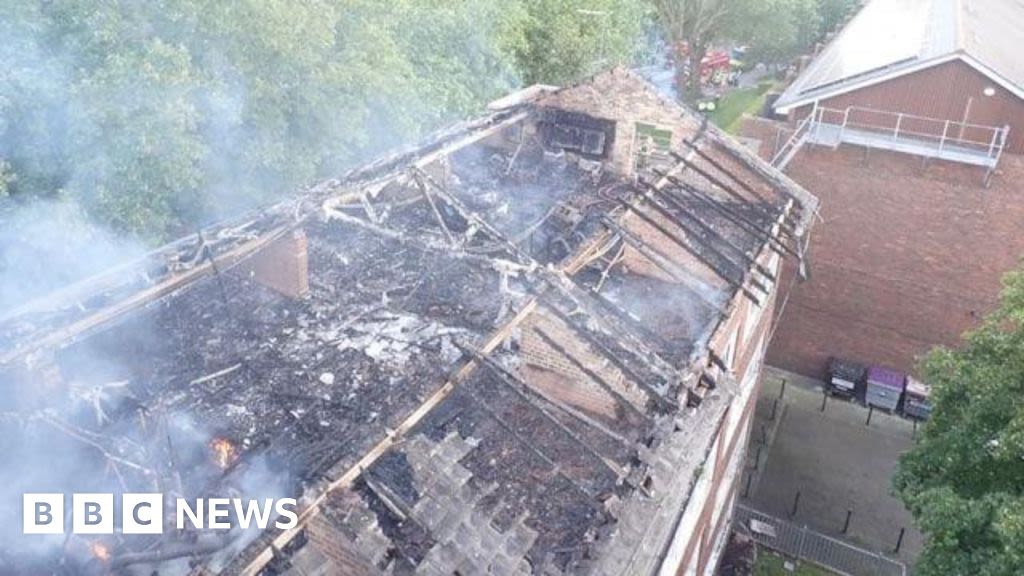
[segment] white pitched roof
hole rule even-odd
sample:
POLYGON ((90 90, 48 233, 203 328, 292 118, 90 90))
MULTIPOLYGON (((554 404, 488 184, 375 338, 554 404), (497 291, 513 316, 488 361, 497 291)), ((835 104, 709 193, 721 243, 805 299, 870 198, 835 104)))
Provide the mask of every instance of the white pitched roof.
POLYGON ((1024 38, 1024 0, 871 0, 788 88, 776 103, 776 110, 783 113, 795 107, 955 59, 963 60, 1018 96, 1024 98, 1024 58, 1019 57, 1019 44, 1024 38))

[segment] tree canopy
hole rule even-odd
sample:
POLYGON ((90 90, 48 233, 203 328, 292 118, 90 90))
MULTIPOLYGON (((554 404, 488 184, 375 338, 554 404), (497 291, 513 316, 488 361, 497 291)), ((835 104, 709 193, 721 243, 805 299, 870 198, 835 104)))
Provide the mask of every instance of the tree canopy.
POLYGON ((773 63, 782 62, 796 56, 837 26, 859 4, 858 0, 652 0, 655 14, 665 33, 666 40, 675 48, 674 53, 678 59, 677 64, 679 93, 695 98, 699 91, 698 76, 693 74, 687 79, 683 74, 683 70, 696 70, 701 60, 713 44, 728 40, 749 46, 751 57, 758 61, 773 63))
POLYGON ((928 539, 915 572, 921 576, 1010 576, 1024 573, 1024 269, 1007 276, 999 309, 985 320, 981 327, 966 335, 963 348, 934 350, 923 364, 924 377, 933 385, 934 410, 912 450, 901 459, 894 485, 928 539))
POLYGON ((594 70, 595 63, 628 61, 644 15, 639 3, 614 1, 496 0, 243 0, 235 3, 188 0, 87 2, 83 0, 30 0, 0 5, 0 189, 11 203, 39 197, 76 203, 104 225, 154 241, 186 232, 209 220, 270 199, 355 164, 387 148, 414 140, 426 131, 481 109, 486 102, 526 82, 566 83, 594 70))

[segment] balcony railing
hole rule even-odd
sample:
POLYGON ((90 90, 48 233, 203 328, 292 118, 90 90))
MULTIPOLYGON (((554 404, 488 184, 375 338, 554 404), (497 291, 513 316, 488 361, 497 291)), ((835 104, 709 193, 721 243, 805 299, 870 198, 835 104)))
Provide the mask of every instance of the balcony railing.
POLYGON ((981 166, 987 168, 986 184, 998 163, 1006 144, 1009 126, 990 126, 852 106, 845 109, 836 109, 815 105, 810 114, 799 123, 795 132, 773 159, 773 163, 783 168, 805 142, 835 148, 844 143, 981 166))

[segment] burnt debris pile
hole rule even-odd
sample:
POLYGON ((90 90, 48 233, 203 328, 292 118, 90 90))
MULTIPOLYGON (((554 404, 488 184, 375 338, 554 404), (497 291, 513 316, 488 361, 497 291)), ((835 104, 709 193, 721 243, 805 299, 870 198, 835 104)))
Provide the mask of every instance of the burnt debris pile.
MULTIPOLYGON (((657 508, 691 482, 726 404, 730 380, 712 336, 739 302, 761 306, 778 280, 764 265, 768 257, 793 253, 809 207, 748 156, 670 106, 661 112, 674 134, 672 151, 653 164, 639 163, 627 120, 579 110, 572 87, 441 134, 433 141, 316 187, 300 198, 166 247, 125 268, 10 315, 0 325, 0 445, 5 455, 3 502, 23 492, 160 492, 173 497, 298 497, 300 524, 292 530, 166 531, 161 536, 71 536, 25 542, 13 534, 0 538, 0 568, 83 574, 306 574, 320 565, 342 574, 495 574, 625 571, 661 545, 650 545, 657 508)), ((4 525, 18 526, 20 509, 0 509, 4 525)), ((637 91, 635 79, 618 75, 600 81, 618 81, 637 91)))

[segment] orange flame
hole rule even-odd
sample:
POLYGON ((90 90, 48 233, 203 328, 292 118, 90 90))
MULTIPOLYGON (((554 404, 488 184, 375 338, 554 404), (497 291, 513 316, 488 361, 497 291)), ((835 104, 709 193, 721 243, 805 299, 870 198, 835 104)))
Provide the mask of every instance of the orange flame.
POLYGON ((109 550, 103 543, 99 542, 94 542, 90 544, 90 552, 98 559, 104 562, 110 561, 111 555, 109 550))
POLYGON ((213 453, 213 460, 220 468, 225 469, 229 467, 237 458, 237 454, 236 449, 232 443, 228 440, 223 438, 216 438, 209 443, 213 453))

